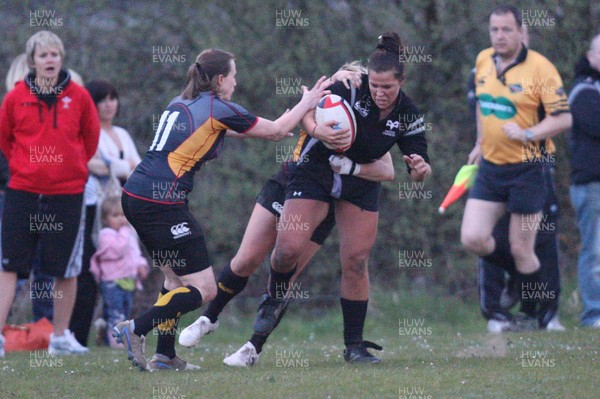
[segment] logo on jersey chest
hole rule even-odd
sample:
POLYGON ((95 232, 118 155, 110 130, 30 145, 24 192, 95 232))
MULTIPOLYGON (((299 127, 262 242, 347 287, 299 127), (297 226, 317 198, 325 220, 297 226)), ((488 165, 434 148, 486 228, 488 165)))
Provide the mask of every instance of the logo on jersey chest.
POLYGON ((66 96, 61 100, 63 104, 63 109, 69 109, 69 104, 71 103, 72 99, 70 97, 66 96))
POLYGON ((371 102, 370 98, 366 97, 367 98, 363 97, 360 101, 355 102, 354 107, 355 110, 363 117, 367 117, 368 114, 371 108, 371 102))
POLYGON ((400 123, 399 121, 387 120, 386 125, 387 129, 382 132, 382 134, 388 136, 392 137, 396 137, 396 131, 398 130, 400 123))
POLYGON ((500 119, 504 120, 509 119, 515 116, 517 112, 515 105, 511 101, 505 97, 494 97, 488 94, 481 94, 479 97, 479 103, 482 116, 486 116, 493 115, 500 119))

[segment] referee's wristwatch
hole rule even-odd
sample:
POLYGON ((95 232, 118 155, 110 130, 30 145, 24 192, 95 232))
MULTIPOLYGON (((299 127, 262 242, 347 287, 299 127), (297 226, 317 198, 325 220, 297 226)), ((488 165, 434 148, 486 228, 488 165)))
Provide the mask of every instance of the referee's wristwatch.
POLYGON ((534 138, 534 134, 530 129, 526 129, 525 132, 526 141, 528 142, 533 141, 534 138))

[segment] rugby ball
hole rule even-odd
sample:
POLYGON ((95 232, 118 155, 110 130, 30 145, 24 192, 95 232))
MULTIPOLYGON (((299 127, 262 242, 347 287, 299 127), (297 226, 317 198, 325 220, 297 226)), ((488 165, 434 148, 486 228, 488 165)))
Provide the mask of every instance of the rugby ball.
POLYGON ((335 148, 324 142, 322 143, 328 148, 333 149, 337 152, 343 152, 349 149, 355 139, 357 131, 355 115, 351 107, 344 99, 337 95, 330 94, 323 97, 319 102, 315 112, 315 117, 316 123, 320 125, 332 120, 338 123, 332 127, 335 129, 350 129, 350 136, 347 143, 344 143, 341 147, 335 148))

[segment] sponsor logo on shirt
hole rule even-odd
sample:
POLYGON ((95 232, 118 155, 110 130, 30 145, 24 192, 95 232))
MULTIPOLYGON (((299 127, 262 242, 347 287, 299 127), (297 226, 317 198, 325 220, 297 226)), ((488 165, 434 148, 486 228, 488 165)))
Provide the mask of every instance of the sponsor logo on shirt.
POLYGON ((361 116, 365 117, 368 115, 370 108, 371 102, 368 96, 365 100, 364 96, 360 101, 358 101, 354 104, 354 108, 361 116))
POLYGON ((171 229, 170 229, 174 239, 178 239, 192 234, 189 227, 187 227, 188 222, 184 222, 179 224, 171 226, 171 229))
POLYGON ((492 114, 498 118, 504 120, 509 119, 515 116, 517 112, 515 105, 511 101, 504 97, 494 97, 488 94, 481 94, 479 97, 479 103, 481 112, 483 116, 488 116, 492 114))
POLYGON ((399 121, 387 120, 386 125, 387 129, 382 132, 382 134, 388 136, 393 137, 397 136, 395 131, 399 128, 400 123, 399 121))

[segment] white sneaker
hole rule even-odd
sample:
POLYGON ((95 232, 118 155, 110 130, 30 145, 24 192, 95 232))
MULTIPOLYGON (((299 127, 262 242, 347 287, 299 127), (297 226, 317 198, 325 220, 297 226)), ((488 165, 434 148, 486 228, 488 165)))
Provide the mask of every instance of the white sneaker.
POLYGON ((199 343, 203 336, 208 334, 216 330, 219 324, 218 319, 213 325, 208 317, 204 316, 200 316, 196 321, 187 327, 180 333, 179 338, 179 344, 186 347, 192 347, 199 343))
POLYGON ((591 326, 592 328, 596 328, 599 329, 600 327, 600 319, 596 320, 591 326))
POLYGON ((0 335, 0 358, 3 358, 5 355, 5 348, 4 350, 5 343, 5 339, 3 335, 1 333, 0 335))
POLYGON ((224 364, 234 367, 246 367, 255 365, 258 361, 260 356, 256 351, 255 346, 250 342, 246 342, 238 351, 231 355, 227 357, 223 360, 224 364))
POLYGON ((504 321, 493 319, 489 319, 487 325, 487 329, 489 333, 491 333, 495 334, 510 331, 513 329, 514 323, 510 321, 504 321))
POLYGON ((89 351, 89 349, 81 345, 76 339, 73 333, 69 329, 65 329, 62 336, 56 336, 53 332, 50 336, 50 341, 48 349, 48 353, 55 355, 87 354, 89 351))
POLYGON ((547 331, 564 331, 567 329, 560 323, 559 316, 555 315, 550 321, 547 325, 546 328, 547 331))

